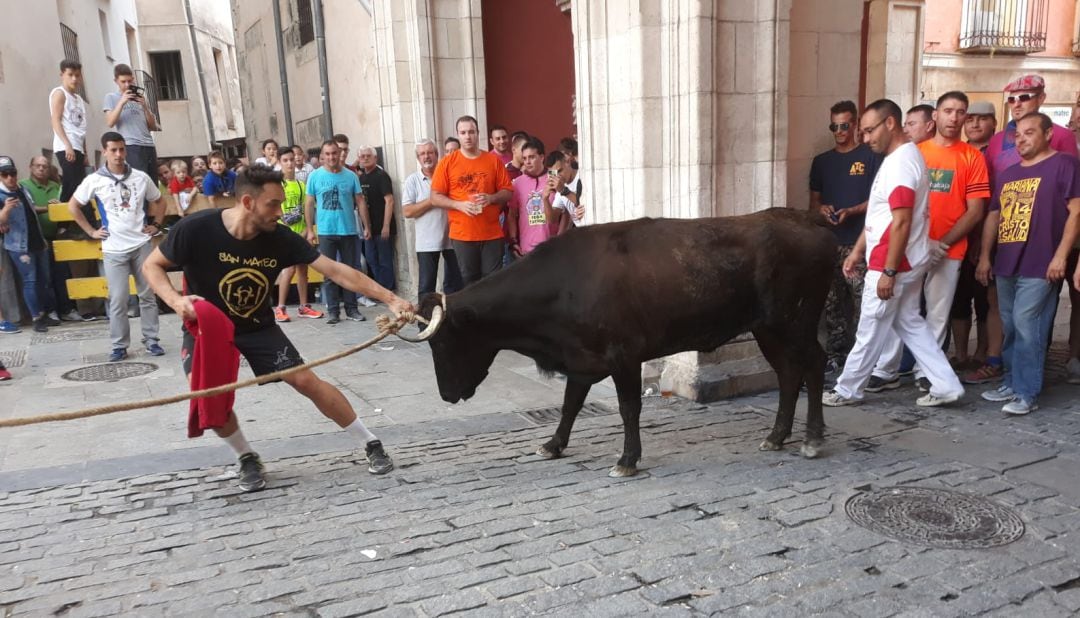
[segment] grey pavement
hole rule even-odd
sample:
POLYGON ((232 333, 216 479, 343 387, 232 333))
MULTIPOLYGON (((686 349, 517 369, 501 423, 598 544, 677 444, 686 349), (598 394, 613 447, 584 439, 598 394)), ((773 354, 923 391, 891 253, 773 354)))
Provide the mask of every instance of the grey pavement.
MULTIPOLYGON (((362 452, 283 386, 265 386, 241 394, 238 409, 268 468, 269 488, 247 495, 237 490, 228 452, 208 439, 184 439, 184 407, 0 431, 0 615, 300 615, 533 615, 602 616, 660 614, 891 616, 1065 616, 1080 613, 1080 402, 1080 387, 1062 384, 1063 349, 1056 345, 1041 409, 1028 417, 1007 417, 971 389, 960 405, 939 409, 917 409, 913 386, 870 398, 860 407, 826 409, 827 447, 819 460, 798 457, 803 401, 795 434, 782 452, 756 451, 774 419, 775 392, 705 405, 674 398, 648 398, 642 417, 643 459, 638 477, 612 480, 605 475, 622 447, 621 425, 609 389, 597 389, 588 416, 579 419, 565 457, 548 462, 531 454, 555 429, 543 413, 521 413, 558 404, 561 384, 538 377, 526 358, 504 354, 474 401, 450 407, 436 398, 429 356, 421 347, 390 339, 393 350, 371 350, 322 372, 342 386, 389 446, 398 468, 383 478, 367 474, 362 452), (907 485, 958 490, 988 498, 1020 515, 1027 531, 1017 542, 991 549, 941 550, 899 542, 857 526, 845 514, 845 501, 862 490, 907 485)), ((62 385, 62 373, 105 351, 100 339, 34 344, 15 381, 0 387, 4 417, 57 409, 183 389, 173 341, 161 363, 163 374, 86 387, 62 385)), ((305 322, 286 326, 310 359, 371 335, 370 325, 305 322)), ((16 339, 4 338, 0 353, 9 354, 16 339)), ((101 328, 90 324, 70 327, 71 332, 101 328)))

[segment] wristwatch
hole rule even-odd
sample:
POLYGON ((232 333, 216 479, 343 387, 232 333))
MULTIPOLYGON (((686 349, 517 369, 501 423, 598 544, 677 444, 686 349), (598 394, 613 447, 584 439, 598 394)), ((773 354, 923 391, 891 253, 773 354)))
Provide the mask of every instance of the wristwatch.
POLYGON ((569 188, 564 186, 559 192, 563 197, 567 196, 572 192, 569 188))
POLYGON ((893 269, 885 268, 882 272, 883 275, 889 277, 895 277, 897 274, 897 270, 893 269))

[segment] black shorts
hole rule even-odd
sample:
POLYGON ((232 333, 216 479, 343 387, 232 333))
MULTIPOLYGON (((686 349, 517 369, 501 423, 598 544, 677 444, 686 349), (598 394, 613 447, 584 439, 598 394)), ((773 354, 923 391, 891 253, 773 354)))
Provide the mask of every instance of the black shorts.
MULTIPOLYGON (((255 375, 260 376, 303 364, 304 360, 277 324, 249 333, 235 335, 235 346, 246 360, 255 375)), ((181 352, 181 360, 185 374, 190 376, 195 342, 193 335, 184 328, 181 352)))

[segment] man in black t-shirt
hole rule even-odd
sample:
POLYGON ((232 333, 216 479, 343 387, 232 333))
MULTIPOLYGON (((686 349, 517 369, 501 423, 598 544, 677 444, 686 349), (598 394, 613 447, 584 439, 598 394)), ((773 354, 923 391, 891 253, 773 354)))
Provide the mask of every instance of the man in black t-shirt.
POLYGON ((856 279, 847 279, 843 274, 841 266, 862 233, 870 188, 882 158, 857 139, 858 125, 858 111, 852 101, 841 101, 832 106, 829 129, 835 141, 835 147, 813 158, 810 175, 810 210, 820 212, 831 225, 839 245, 836 266, 825 310, 825 324, 827 331, 826 352, 828 356, 828 372, 838 374, 855 340, 862 294, 862 284, 865 267, 861 265, 856 279))
MULTIPOLYGON (((275 322, 270 301, 277 276, 286 267, 304 263, 346 288, 383 301, 396 314, 415 311, 413 306, 354 269, 323 256, 303 238, 279 223, 284 196, 281 173, 259 165, 239 171, 236 182, 237 206, 224 210, 211 209, 185 218, 171 229, 167 240, 147 258, 143 271, 155 293, 185 321, 197 320, 194 303, 205 299, 223 312, 235 325, 235 345, 257 376, 304 364, 302 357, 275 322), (165 271, 172 266, 182 266, 189 295, 181 295, 172 286, 165 271)), ((324 415, 364 442, 371 474, 384 474, 394 467, 379 441, 364 425, 342 393, 307 369, 282 379, 313 402, 324 415)), ((223 427, 213 429, 236 451, 240 462, 240 487, 247 492, 265 488, 261 462, 242 434, 235 414, 231 410, 223 427)), ((185 329, 181 355, 186 373, 191 377, 195 338, 185 329)))
POLYGON ((396 284, 393 250, 393 239, 396 233, 396 225, 394 214, 394 199, 391 179, 387 172, 378 165, 376 150, 369 146, 361 146, 358 152, 359 165, 357 172, 361 187, 368 205, 371 224, 370 238, 363 240, 364 257, 368 264, 371 276, 381 285, 390 290, 395 290, 396 284))

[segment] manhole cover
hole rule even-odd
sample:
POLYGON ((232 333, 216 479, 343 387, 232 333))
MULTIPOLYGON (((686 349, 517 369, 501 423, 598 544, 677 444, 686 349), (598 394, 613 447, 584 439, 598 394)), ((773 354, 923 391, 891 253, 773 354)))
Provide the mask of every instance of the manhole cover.
POLYGON ((849 517, 862 527, 897 540, 938 548, 955 549, 989 548, 1008 544, 1020 538, 1025 530, 1022 520, 1013 512, 983 497, 941 489, 918 487, 891 487, 856 494, 847 501, 845 509, 849 517))
POLYGON ((159 369, 156 365, 150 363, 134 362, 120 362, 92 365, 72 370, 65 373, 61 376, 64 380, 90 382, 109 382, 148 374, 159 369))
MULTIPOLYGON (((558 422, 561 418, 561 407, 550 407, 527 410, 519 413, 527 419, 538 424, 549 424, 558 422)), ((590 417, 594 417, 613 414, 616 412, 607 406, 601 404, 589 402, 584 404, 577 418, 590 417)))

